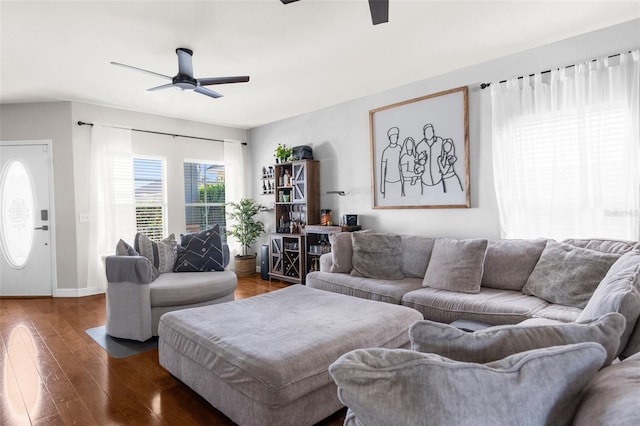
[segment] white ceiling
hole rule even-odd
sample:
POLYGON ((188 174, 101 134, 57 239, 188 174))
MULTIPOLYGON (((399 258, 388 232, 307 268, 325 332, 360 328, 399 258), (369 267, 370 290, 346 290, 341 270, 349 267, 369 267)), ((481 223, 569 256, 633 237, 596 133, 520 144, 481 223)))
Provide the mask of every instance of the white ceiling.
POLYGON ((251 128, 360 97, 640 17, 640 1, 424 1, 390 0, 389 23, 372 26, 367 0, 304 0, 284 6, 279 0, 187 1, 0 1, 0 7, 0 103, 71 100, 239 128, 251 128), (216 100, 199 94, 170 90, 147 93, 145 89, 166 83, 157 77, 109 65, 112 60, 172 76, 177 73, 176 47, 193 49, 194 77, 251 75, 251 82, 210 87, 225 96, 216 100))

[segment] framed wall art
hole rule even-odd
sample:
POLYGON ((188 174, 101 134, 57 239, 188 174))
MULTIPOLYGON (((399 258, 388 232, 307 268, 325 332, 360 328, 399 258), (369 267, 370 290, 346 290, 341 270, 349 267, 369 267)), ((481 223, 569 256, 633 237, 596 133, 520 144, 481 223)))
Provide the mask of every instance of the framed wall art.
POLYGON ((378 108, 369 112, 370 126, 372 181, 372 200, 374 209, 433 208, 470 208, 469 181, 468 99, 468 87, 461 87, 378 108))

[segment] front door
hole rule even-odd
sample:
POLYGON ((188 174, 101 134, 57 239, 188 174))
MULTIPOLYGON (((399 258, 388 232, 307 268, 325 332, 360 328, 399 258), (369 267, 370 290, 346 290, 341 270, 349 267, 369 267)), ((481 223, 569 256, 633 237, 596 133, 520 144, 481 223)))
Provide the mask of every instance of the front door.
POLYGON ((31 142, 0 142, 0 296, 52 296, 52 266, 50 188, 51 143, 47 141, 33 141, 31 142))

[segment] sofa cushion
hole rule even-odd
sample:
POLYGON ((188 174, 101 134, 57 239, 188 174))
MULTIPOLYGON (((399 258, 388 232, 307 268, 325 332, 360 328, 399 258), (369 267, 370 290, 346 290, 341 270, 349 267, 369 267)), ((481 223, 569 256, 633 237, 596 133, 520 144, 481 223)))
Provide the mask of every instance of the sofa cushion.
POLYGON ((493 288, 509 290, 521 290, 526 283, 528 278, 536 265, 546 244, 546 239, 525 240, 521 239, 504 239, 500 240, 491 240, 488 242, 484 264, 482 280, 482 286, 493 288))
POLYGON ((423 286, 445 290, 467 293, 479 293, 483 271, 483 266, 487 245, 487 239, 478 239, 458 240, 446 238, 438 238, 435 242, 432 254, 424 277, 423 286))
POLYGON ((620 347, 620 351, 624 350, 640 315, 640 263, 636 263, 619 272, 608 274, 599 285, 583 311, 577 319, 577 321, 587 321, 598 317, 610 312, 617 312, 622 314, 626 320, 626 327, 621 337, 620 347))
POLYGON ((329 235, 329 240, 331 245, 332 261, 330 272, 335 273, 350 273, 353 268, 352 265, 352 242, 350 233, 346 232, 343 232, 329 235))
POLYGON ((405 278, 402 280, 385 280, 357 277, 345 274, 338 274, 326 272, 312 272, 306 275, 306 286, 312 288, 333 292, 366 299, 395 304, 400 304, 402 298, 407 292, 421 288, 422 279, 418 278, 405 278))
POLYGON ((633 249, 638 244, 637 242, 621 240, 599 239, 566 239, 561 242, 578 247, 608 253, 621 255, 633 249))
POLYGON ((585 342, 596 342, 601 344, 607 352, 606 366, 610 364, 617 357, 620 340, 625 324, 624 317, 617 313, 609 313, 595 320, 583 323, 567 323, 556 325, 529 326, 520 324, 496 326, 472 332, 467 332, 451 325, 433 322, 427 320, 414 323, 409 331, 413 351, 435 353, 454 360, 467 362, 484 363, 498 360, 513 354, 539 348, 585 342))
POLYGON ((207 230, 202 231, 198 233, 181 235, 181 243, 178 248, 177 259, 174 270, 176 272, 192 272, 215 271, 224 271, 224 257, 219 225, 217 223, 215 226, 207 230))
POLYGON ((206 301, 218 299, 233 293, 237 286, 237 278, 234 272, 230 271, 216 271, 214 272, 182 273, 168 273, 162 274, 154 281, 150 285, 150 298, 152 307, 175 306, 200 303, 206 301))
POLYGON ((632 266, 640 264, 640 250, 635 249, 627 252, 618 258, 614 264, 611 267, 607 273, 607 277, 611 275, 617 274, 622 271, 632 266))
POLYGON ((427 266, 430 260, 436 239, 427 237, 408 235, 401 235, 402 245, 402 272, 405 277, 412 277, 423 278, 426 272, 427 266))
POLYGON ((545 248, 541 255, 539 260, 522 290, 524 294, 533 295, 546 300, 552 303, 580 308, 584 308, 598 285, 612 265, 621 256, 616 254, 609 254, 577 247, 552 240, 548 240, 545 248))
POLYGON ((352 261, 353 267, 351 275, 362 277, 390 280, 399 280, 404 277, 401 271, 402 265, 402 253, 401 236, 393 234, 371 233, 351 233, 353 253, 352 261))
MULTIPOLYGON (((349 274, 353 268, 352 263, 352 257, 353 253, 351 232, 340 232, 342 233, 330 234, 329 237, 329 241, 331 245, 332 261, 329 272, 336 273, 344 273, 349 274)), ((368 230, 357 231, 353 232, 364 233, 373 233, 375 230, 368 229, 368 230)))
POLYGON ((427 424, 431 425, 492 426, 527 424, 534 425, 569 425, 578 405, 580 392, 603 364, 606 357, 605 350, 597 343, 590 342, 534 350, 520 353, 486 364, 477 364, 454 361, 437 355, 404 350, 365 349, 349 352, 338 359, 328 370, 337 384, 339 399, 349 407, 361 423, 369 426, 386 425, 410 425, 427 424))
POLYGON ((576 321, 582 312, 582 309, 568 306, 551 304, 536 312, 533 316, 535 318, 542 318, 554 320, 562 322, 572 322, 576 321))
POLYGON ((459 293, 429 288, 422 288, 406 293, 402 299, 402 304, 413 308, 421 312, 426 319, 439 322, 448 323, 462 319, 471 320, 493 325, 517 323, 532 317, 538 311, 547 306, 548 302, 533 296, 524 295, 519 291, 500 290, 487 288, 481 288, 478 294, 459 293))
POLYGON ((121 239, 117 242, 115 253, 118 256, 139 256, 140 254, 130 245, 123 240, 121 239))
POLYGON ((583 393, 583 397, 575 415, 573 425, 578 426, 606 426, 610 425, 625 426, 636 426, 640 417, 640 361, 640 354, 637 355, 600 371, 586 387, 583 393))
POLYGON ((171 234, 166 238, 158 242, 151 241, 146 235, 137 232, 134 242, 134 248, 141 255, 149 259, 154 267, 157 269, 160 274, 174 271, 173 270, 176 258, 176 247, 177 243, 175 239, 175 235, 171 234))

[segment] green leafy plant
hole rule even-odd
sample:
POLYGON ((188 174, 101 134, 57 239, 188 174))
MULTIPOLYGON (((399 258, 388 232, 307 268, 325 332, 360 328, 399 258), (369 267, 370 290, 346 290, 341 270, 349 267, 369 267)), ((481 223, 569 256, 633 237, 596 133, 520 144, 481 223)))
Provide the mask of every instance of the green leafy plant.
POLYGON ((275 151, 274 156, 282 163, 286 162, 292 155, 293 151, 293 149, 291 148, 287 148, 285 144, 278 144, 278 145, 275 151))
POLYGON ((256 221, 254 217, 259 211, 262 206, 251 199, 246 199, 242 198, 238 203, 230 202, 226 205, 230 207, 227 211, 227 216, 231 221, 232 225, 227 228, 227 235, 235 238, 242 244, 242 253, 241 257, 253 257, 249 253, 252 244, 257 241, 258 237, 264 232, 264 224, 260 221, 256 221))

